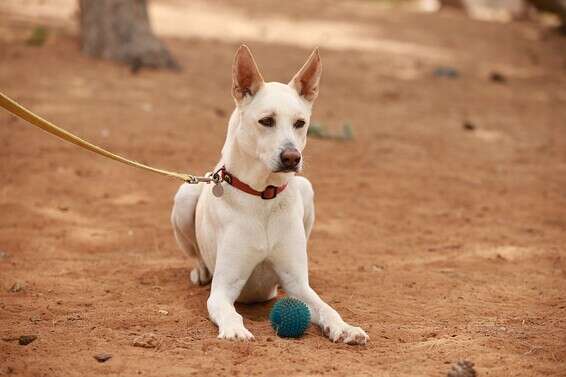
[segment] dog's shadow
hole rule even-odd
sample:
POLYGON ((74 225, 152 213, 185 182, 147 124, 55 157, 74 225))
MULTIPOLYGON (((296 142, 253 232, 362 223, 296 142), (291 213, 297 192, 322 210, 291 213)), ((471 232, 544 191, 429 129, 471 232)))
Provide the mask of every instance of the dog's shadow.
POLYGON ((256 322, 263 322, 267 320, 272 307, 275 302, 279 297, 264 302, 249 304, 237 303, 235 304, 237 312, 241 314, 245 318, 251 321, 256 322))

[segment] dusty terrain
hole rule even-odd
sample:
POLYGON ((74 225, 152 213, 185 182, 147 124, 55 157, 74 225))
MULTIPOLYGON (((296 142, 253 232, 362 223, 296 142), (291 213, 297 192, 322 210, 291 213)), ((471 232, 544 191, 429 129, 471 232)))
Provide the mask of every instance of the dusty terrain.
MULTIPOLYGON (((187 282, 191 263, 175 245, 168 219, 176 181, 127 167, 69 145, 0 110, 0 338, 0 375, 35 376, 143 375, 148 376, 314 375, 345 376, 443 376, 460 358, 473 361, 480 376, 565 376, 566 343, 566 39, 533 23, 500 24, 472 21, 457 13, 425 14, 375 8, 368 2, 303 1, 300 9, 283 2, 239 1, 230 4, 254 21, 270 16, 307 23, 314 16, 319 25, 346 23, 360 28, 365 39, 378 42, 348 46, 322 43, 323 85, 313 118, 333 130, 351 122, 355 139, 344 142, 312 138, 307 146, 305 175, 313 181, 316 192, 317 220, 309 245, 311 285, 349 321, 365 328, 372 339, 365 348, 332 344, 313 326, 302 340, 285 340, 275 337, 267 318, 271 303, 238 307, 257 340, 249 344, 216 340, 216 328, 207 318, 205 303, 210 287, 194 287, 187 282), (133 347, 134 338, 147 333, 157 334, 158 348, 133 347), (440 65, 457 68, 458 78, 439 77, 432 74, 440 65), (37 335, 37 339, 26 347, 13 340, 22 335, 37 335), (113 354, 111 359, 100 364, 92 356, 102 352, 113 354), (504 83, 489 80, 494 71, 504 76, 504 83)), ((50 35, 44 47, 30 47, 24 42, 39 21, 0 10, 0 90, 56 123, 111 150, 160 167, 196 173, 207 171, 217 161, 233 103, 230 97, 230 66, 237 41, 168 35, 165 39, 184 69, 181 73, 143 71, 133 76, 126 67, 81 56, 73 24, 50 22, 50 35)), ((306 45, 280 39, 266 43, 253 39, 249 42, 267 79, 287 81, 310 52, 306 45)))

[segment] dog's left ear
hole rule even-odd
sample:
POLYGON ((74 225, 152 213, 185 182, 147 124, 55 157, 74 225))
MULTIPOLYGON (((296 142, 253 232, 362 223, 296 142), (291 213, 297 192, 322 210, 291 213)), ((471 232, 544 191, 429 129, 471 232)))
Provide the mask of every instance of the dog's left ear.
POLYGON ((318 48, 312 52, 312 53, 307 61, 304 65, 288 84, 297 91, 299 95, 312 102, 317 98, 319 90, 319 84, 322 71, 322 66, 318 48))

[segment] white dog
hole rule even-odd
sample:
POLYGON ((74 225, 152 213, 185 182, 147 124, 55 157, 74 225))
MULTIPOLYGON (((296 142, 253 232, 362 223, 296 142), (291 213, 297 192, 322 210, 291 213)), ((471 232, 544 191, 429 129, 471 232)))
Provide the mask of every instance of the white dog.
POLYGON ((288 84, 273 82, 265 83, 248 48, 243 44, 237 51, 233 65, 233 79, 232 94, 236 103, 236 108, 229 121, 227 136, 216 171, 223 179, 220 187, 203 184, 193 185, 183 184, 176 195, 171 219, 178 243, 183 250, 197 259, 197 266, 191 271, 190 278, 194 284, 207 284, 212 278, 211 293, 207 303, 210 318, 219 328, 219 338, 229 339, 252 340, 253 336, 244 326, 242 316, 235 311, 234 301, 247 303, 270 300, 276 296, 279 283, 289 295, 305 302, 310 309, 312 321, 319 326, 332 341, 353 344, 365 344, 369 338, 361 328, 352 326, 343 321, 339 314, 321 299, 309 285, 307 258, 307 242, 314 220, 313 188, 308 180, 295 175, 302 167, 301 152, 305 147, 312 106, 318 94, 321 66, 318 50, 314 51, 306 63, 288 84))

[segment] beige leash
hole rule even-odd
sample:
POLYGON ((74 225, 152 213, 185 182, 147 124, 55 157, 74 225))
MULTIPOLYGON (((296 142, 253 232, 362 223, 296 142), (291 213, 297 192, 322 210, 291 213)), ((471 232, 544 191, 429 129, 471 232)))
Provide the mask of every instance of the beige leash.
POLYGON ((0 106, 17 116, 25 120, 33 125, 62 139, 75 144, 81 147, 106 157, 123 163, 132 166, 151 171, 160 174, 180 179, 188 183, 193 184, 201 182, 213 182, 217 183, 215 179, 210 176, 206 176, 202 177, 159 169, 134 161, 112 153, 102 148, 88 142, 40 117, 0 92, 0 106))

